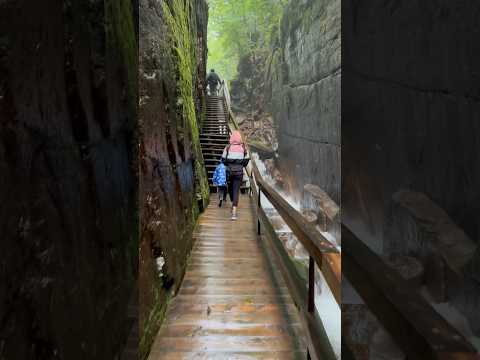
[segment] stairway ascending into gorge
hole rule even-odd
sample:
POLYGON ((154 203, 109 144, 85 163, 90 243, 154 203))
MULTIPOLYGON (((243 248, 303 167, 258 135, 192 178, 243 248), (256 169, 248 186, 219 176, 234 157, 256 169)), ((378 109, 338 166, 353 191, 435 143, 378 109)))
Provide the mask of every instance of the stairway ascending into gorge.
POLYGON ((207 101, 206 118, 202 126, 200 137, 200 141, 204 160, 209 180, 209 185, 213 188, 212 179, 214 171, 221 158, 224 147, 228 144, 229 134, 227 120, 227 114, 223 98, 219 96, 208 96, 207 101))
MULTIPOLYGON (((165 319, 152 347, 148 360, 215 359, 270 359, 289 360, 306 358, 300 319, 292 298, 276 264, 269 261, 273 256, 258 236, 255 217, 255 203, 250 196, 241 194, 238 209, 238 221, 231 221, 229 207, 219 207, 217 197, 212 196, 210 203, 200 217, 193 232, 194 246, 187 263, 186 272, 180 290, 169 306, 165 319)), ((201 132, 201 144, 211 185, 211 178, 229 137, 226 106, 223 98, 212 96, 207 99, 207 117, 201 132)))

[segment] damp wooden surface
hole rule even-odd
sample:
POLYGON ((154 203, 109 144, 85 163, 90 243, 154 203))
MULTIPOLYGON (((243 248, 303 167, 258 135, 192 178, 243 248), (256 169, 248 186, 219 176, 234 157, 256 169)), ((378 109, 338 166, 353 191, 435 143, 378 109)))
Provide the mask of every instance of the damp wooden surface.
POLYGON ((200 217, 194 234, 195 242, 181 289, 169 308, 166 319, 157 336, 148 359, 150 360, 205 359, 306 359, 305 346, 302 340, 300 321, 287 289, 274 265, 269 263, 257 238, 252 199, 245 195, 240 198, 237 221, 230 221, 230 202, 219 209, 217 194, 212 194, 211 204, 200 217))

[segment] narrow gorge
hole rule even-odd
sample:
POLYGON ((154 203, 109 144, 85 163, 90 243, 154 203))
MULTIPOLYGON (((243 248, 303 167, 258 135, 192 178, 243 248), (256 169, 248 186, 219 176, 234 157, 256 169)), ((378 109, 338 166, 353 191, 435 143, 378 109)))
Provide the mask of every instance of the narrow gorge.
MULTIPOLYGON (((397 263, 397 268, 433 305, 437 311, 448 319, 465 336, 478 345, 480 292, 479 208, 480 154, 479 132, 480 96, 479 80, 480 48, 478 40, 480 7, 477 2, 456 3, 438 0, 412 2, 392 1, 364 2, 344 1, 342 12, 343 33, 342 54, 343 61, 342 96, 342 221, 375 251, 383 257, 397 263)), ((380 340, 386 341, 382 330, 375 330, 375 319, 364 312, 365 308, 359 298, 347 294, 343 313, 347 323, 359 325, 346 334, 350 345, 368 358, 369 342, 373 353, 381 351, 380 340)), ((405 358, 401 352, 393 350, 387 356, 397 359, 405 358)))

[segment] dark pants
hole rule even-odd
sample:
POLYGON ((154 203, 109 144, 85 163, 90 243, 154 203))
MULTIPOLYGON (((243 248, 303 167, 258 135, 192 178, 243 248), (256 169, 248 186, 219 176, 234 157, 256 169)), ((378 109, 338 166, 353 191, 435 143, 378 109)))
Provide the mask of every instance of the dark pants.
POLYGON ((209 86, 210 90, 210 94, 213 95, 217 95, 217 85, 215 82, 214 84, 210 83, 209 86))
POLYGON ((238 206, 240 188, 243 180, 243 173, 239 174, 231 174, 229 177, 229 193, 233 206, 238 206))
POLYGON ((221 200, 226 201, 227 195, 227 186, 218 186, 219 198, 221 200))

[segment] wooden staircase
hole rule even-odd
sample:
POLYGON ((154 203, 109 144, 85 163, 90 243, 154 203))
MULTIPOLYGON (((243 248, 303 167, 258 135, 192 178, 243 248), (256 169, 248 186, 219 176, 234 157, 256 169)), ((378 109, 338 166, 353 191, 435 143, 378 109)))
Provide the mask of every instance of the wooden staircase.
POLYGON ((207 101, 206 118, 202 126, 200 137, 200 141, 205 165, 209 180, 210 187, 213 188, 213 184, 212 180, 214 171, 220 160, 224 149, 229 140, 229 132, 227 120, 227 113, 223 97, 219 96, 208 96, 207 101))

